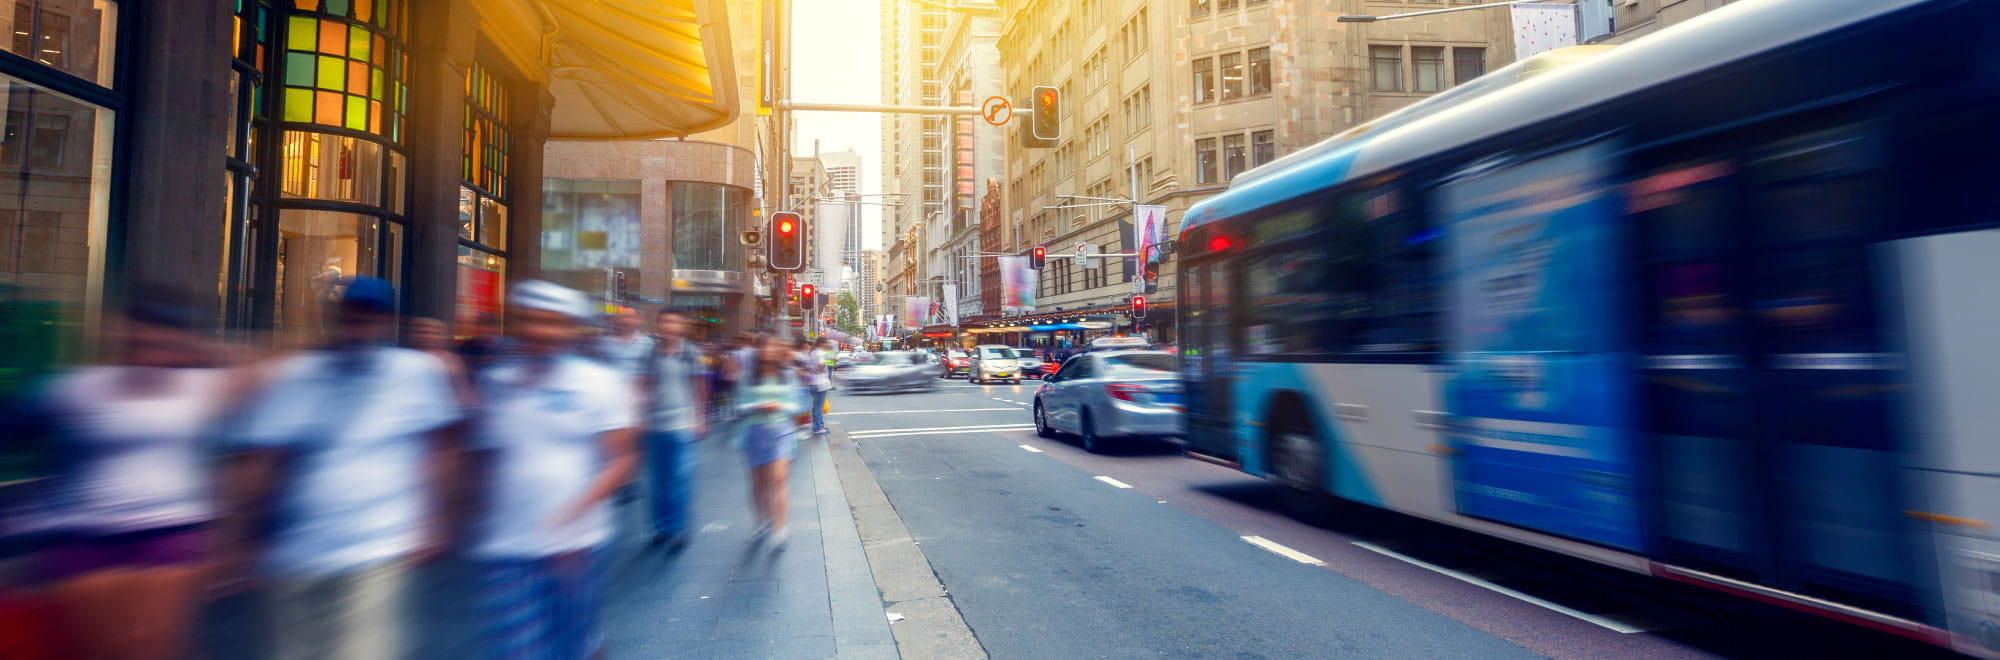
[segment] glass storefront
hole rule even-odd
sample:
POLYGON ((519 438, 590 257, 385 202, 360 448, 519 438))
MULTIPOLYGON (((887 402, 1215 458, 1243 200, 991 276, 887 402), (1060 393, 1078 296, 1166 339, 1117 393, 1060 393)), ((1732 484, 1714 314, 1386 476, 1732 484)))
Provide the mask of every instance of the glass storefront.
POLYGON ((475 60, 466 77, 458 224, 460 249, 456 312, 460 328, 473 327, 469 323, 488 313, 497 316, 501 313, 499 291, 503 289, 508 257, 508 180, 511 138, 506 128, 510 120, 511 100, 502 81, 484 63, 475 60))
MULTIPOLYGON (((7 76, 0 76, 0 85, 5 85, 4 134, 0 134, 0 235, 0 287, 11 298, 51 302, 66 310, 94 310, 101 299, 108 217, 114 112, 7 76)), ((66 314, 60 323, 71 328, 88 327, 88 318, 66 314)))
POLYGON ((745 268, 746 248, 742 245, 739 234, 748 223, 750 191, 736 187, 710 183, 674 182, 671 191, 672 207, 673 269, 680 270, 740 271, 745 268))
POLYGON ((548 279, 586 292, 600 292, 605 289, 607 268, 626 273, 630 290, 636 295, 644 289, 642 276, 640 182, 636 180, 593 180, 545 179, 542 219, 542 276, 548 279))

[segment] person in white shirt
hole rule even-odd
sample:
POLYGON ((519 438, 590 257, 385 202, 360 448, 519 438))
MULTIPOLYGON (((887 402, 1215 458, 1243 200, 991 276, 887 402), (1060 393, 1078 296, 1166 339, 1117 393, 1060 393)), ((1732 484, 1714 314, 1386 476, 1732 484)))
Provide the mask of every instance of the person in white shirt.
POLYGON ((610 320, 611 331, 596 339, 595 353, 614 367, 620 369, 630 378, 637 379, 647 368, 647 359, 655 349, 655 337, 640 331, 640 319, 635 309, 622 307, 610 320))
POLYGON ((590 313, 585 295, 543 280, 517 283, 509 298, 520 355, 484 370, 476 379, 483 405, 472 433, 485 508, 478 516, 477 539, 468 550, 476 569, 478 612, 489 656, 502 658, 592 658, 603 653, 597 626, 615 526, 608 498, 630 480, 637 466, 635 388, 623 372, 565 350, 576 323, 590 313))
POLYGON ((807 369, 804 373, 808 391, 813 434, 822 435, 830 432, 825 420, 826 400, 829 392, 834 389, 832 378, 833 362, 832 339, 822 337, 806 355, 807 369))
POLYGON ((445 519, 455 450, 452 431, 464 414, 448 368, 430 354, 386 345, 395 328, 395 292, 388 282, 368 276, 350 279, 334 312, 333 345, 282 360, 270 369, 266 390, 238 425, 239 452, 227 466, 234 504, 222 539, 240 564, 257 555, 263 576, 271 579, 270 604, 274 617, 272 658, 392 658, 408 651, 402 626, 413 617, 405 611, 410 561, 428 559, 442 549, 450 525, 445 519))

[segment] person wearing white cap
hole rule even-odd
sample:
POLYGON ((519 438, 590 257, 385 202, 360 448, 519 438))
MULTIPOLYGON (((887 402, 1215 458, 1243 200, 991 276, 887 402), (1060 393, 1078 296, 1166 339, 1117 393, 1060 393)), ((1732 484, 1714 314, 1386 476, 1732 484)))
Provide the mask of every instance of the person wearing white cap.
POLYGON ((489 656, 595 658, 603 651, 597 629, 614 526, 610 497, 630 480, 636 468, 637 407, 629 377, 616 368, 572 352, 574 327, 591 313, 585 294, 549 282, 533 280, 516 283, 509 298, 513 320, 510 331, 519 349, 516 355, 479 373, 476 384, 484 405, 475 424, 473 445, 480 453, 486 509, 479 515, 479 534, 469 552, 477 566, 479 613, 489 656))

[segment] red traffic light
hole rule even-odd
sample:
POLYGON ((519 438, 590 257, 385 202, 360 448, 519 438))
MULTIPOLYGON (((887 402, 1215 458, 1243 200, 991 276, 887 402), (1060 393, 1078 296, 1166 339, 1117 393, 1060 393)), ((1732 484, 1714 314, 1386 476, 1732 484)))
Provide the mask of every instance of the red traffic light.
POLYGON ((1135 318, 1143 318, 1146 316, 1147 306, 1144 296, 1133 296, 1131 304, 1131 316, 1135 318))
POLYGON ((1034 269, 1040 269, 1044 268, 1046 257, 1046 251, 1044 247, 1038 246, 1032 249, 1030 257, 1030 267, 1034 269))
POLYGON ((792 233, 796 227, 794 222, 789 219, 782 219, 778 224, 778 229, 781 233, 788 234, 792 233))
POLYGON ((1039 96, 1040 104, 1045 107, 1051 107, 1056 103, 1057 97, 1057 91, 1045 89, 1039 96))

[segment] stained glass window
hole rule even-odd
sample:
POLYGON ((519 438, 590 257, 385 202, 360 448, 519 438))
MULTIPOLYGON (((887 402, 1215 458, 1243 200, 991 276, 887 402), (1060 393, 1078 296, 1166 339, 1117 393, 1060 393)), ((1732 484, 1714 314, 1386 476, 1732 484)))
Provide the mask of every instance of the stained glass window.
POLYGON ((511 137, 508 130, 511 116, 511 102, 505 86, 487 67, 475 61, 467 75, 462 162, 462 176, 465 181, 495 197, 504 200, 508 197, 507 182, 511 137))
POLYGON ((286 18, 282 110, 283 121, 338 127, 385 137, 396 143, 403 143, 407 106, 407 54, 405 48, 408 17, 407 0, 292 0, 293 10, 286 18))

